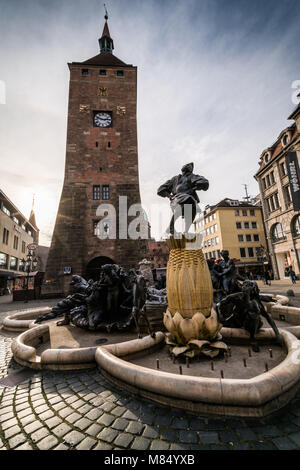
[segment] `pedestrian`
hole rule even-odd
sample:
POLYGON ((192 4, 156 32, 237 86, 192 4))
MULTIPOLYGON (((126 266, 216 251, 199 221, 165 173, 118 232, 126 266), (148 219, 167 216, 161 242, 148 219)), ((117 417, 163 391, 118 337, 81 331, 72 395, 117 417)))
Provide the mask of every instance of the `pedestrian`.
POLYGON ((288 273, 290 277, 293 284, 297 283, 296 282, 296 276, 295 272, 292 268, 292 266, 290 266, 289 271, 288 273))
POLYGON ((271 285, 271 281, 270 272, 267 270, 265 273, 264 279, 265 277, 265 283, 270 286, 271 285))

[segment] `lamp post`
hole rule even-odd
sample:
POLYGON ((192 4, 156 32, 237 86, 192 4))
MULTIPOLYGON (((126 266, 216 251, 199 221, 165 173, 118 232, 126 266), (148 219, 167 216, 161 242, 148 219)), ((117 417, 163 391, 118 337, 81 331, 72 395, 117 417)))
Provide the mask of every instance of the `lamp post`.
POLYGON ((28 248, 28 252, 26 260, 23 257, 22 262, 23 264, 25 269, 24 270, 27 274, 26 279, 25 298, 24 302, 28 304, 28 301, 29 279, 30 272, 34 271, 36 269, 38 261, 36 257, 35 258, 34 250, 36 249, 36 245, 32 244, 27 247, 28 248))

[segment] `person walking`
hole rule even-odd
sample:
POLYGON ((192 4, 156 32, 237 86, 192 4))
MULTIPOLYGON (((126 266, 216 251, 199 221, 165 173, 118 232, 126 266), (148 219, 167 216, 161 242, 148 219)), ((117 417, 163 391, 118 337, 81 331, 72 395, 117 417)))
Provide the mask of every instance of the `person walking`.
POLYGON ((296 282, 296 276, 295 272, 292 268, 292 266, 290 266, 289 271, 289 275, 293 284, 297 283, 296 282))
POLYGON ((271 278, 270 273, 267 269, 265 272, 265 281, 266 285, 269 285, 270 287, 271 283, 271 278))

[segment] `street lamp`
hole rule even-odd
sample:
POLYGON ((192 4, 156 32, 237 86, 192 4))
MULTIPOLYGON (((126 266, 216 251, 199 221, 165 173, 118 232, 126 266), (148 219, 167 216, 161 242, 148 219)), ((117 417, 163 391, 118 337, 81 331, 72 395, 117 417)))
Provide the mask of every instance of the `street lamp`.
POLYGON ((28 301, 29 279, 30 272, 34 271, 36 269, 38 261, 34 254, 34 252, 35 248, 34 248, 29 245, 28 248, 28 252, 26 260, 23 257, 22 262, 22 263, 25 269, 23 270, 27 273, 26 282, 25 298, 24 302, 28 304, 28 301))

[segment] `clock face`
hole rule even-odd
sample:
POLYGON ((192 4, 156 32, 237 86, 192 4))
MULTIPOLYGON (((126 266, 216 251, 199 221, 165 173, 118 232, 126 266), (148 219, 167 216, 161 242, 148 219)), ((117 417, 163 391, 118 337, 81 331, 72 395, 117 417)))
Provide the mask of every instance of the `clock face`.
POLYGON ((111 114, 107 112, 103 112, 99 111, 94 113, 94 126, 99 127, 111 127, 112 123, 112 116, 111 114))

